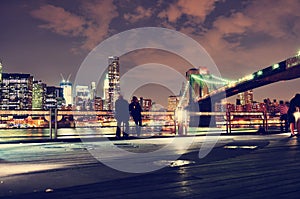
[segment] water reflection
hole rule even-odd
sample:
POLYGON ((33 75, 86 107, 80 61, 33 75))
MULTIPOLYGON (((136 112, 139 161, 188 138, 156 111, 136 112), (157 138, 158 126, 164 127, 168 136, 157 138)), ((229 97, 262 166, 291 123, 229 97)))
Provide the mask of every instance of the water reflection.
MULTIPOLYGON (((0 142, 18 141, 27 140, 33 140, 46 139, 50 138, 49 129, 45 128, 39 128, 35 129, 0 129, 0 142)), ((113 128, 76 128, 78 129, 72 128, 60 128, 62 129, 58 129, 58 138, 74 138, 89 137, 93 137, 97 136, 102 137, 113 136, 115 132, 113 128)))

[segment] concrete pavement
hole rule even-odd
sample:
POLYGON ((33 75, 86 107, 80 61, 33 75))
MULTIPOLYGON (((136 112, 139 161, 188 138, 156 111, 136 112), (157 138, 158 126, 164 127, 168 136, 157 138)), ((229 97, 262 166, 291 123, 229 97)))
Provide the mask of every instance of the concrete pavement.
MULTIPOLYGON (((10 144, 0 144, 0 179, 0 198, 7 198, 143 198, 249 198, 299 198, 300 190, 300 138, 289 138, 289 134, 275 134, 273 135, 231 135, 221 136, 213 150, 203 159, 198 158, 199 149, 204 141, 204 136, 196 137, 193 144, 178 160, 182 161, 172 162, 165 161, 166 166, 162 169, 148 173, 134 174, 118 171, 104 165, 92 156, 89 150, 98 146, 99 142, 91 142, 83 144, 79 142, 75 142, 10 144)), ((113 141, 116 146, 139 153, 150 152, 163 147, 171 138, 158 138, 154 139, 144 139, 113 141)))

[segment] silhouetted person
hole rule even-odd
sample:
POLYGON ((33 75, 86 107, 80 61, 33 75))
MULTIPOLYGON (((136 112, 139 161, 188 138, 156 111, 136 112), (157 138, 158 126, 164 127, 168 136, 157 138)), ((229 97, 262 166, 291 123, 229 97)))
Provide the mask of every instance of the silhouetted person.
POLYGON ((141 115, 142 109, 140 105, 137 97, 135 96, 133 96, 132 100, 129 106, 130 115, 131 115, 136 125, 136 130, 137 136, 140 136, 140 134, 142 123, 142 119, 141 115))
POLYGON ((288 107, 289 109, 288 104, 288 102, 285 103, 281 100, 279 104, 280 120, 280 126, 281 132, 288 132, 288 122, 287 117, 288 107), (284 122, 284 126, 283 124, 284 122))
POLYGON ((297 94, 291 99, 290 104, 287 115, 288 117, 288 121, 290 125, 291 135, 291 137, 295 136, 295 126, 297 123, 297 127, 298 135, 300 135, 300 123, 299 118, 295 118, 295 117, 294 113, 298 111, 296 110, 300 108, 300 94, 297 94))
POLYGON ((117 124, 116 137, 120 138, 121 136, 121 125, 123 124, 125 127, 125 131, 123 128, 123 137, 128 137, 129 129, 129 116, 130 118, 129 111, 129 104, 125 99, 124 100, 122 95, 121 94, 117 100, 116 99, 115 106, 115 117, 117 121, 117 124))

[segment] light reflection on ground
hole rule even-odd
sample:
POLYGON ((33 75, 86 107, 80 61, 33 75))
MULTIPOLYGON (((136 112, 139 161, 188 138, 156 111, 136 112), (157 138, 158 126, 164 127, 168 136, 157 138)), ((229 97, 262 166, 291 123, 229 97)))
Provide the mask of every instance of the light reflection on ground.
POLYGON ((194 161, 184 160, 177 160, 173 161, 167 160, 159 160, 161 161, 157 161, 153 163, 160 166, 178 167, 183 166, 185 165, 194 164, 196 163, 194 161))

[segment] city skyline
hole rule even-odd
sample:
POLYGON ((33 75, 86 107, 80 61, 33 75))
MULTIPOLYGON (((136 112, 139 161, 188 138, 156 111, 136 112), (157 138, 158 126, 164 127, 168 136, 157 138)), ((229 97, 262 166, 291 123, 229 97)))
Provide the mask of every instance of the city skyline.
MULTIPOLYGON (((50 85, 60 85, 60 73, 69 74, 74 78, 77 70, 89 51, 106 38, 125 30, 148 26, 163 27, 177 30, 188 35, 200 43, 212 57, 218 67, 222 76, 231 79, 236 79, 264 68, 296 54, 300 47, 299 23, 296 23, 300 16, 298 12, 300 5, 299 1, 241 1, 237 2, 232 0, 220 1, 193 1, 177 0, 165 2, 161 1, 84 1, 38 1, 19 2, 14 0, 10 1, 3 0, 0 4, 0 26, 4 27, 0 36, 0 58, 3 62, 4 72, 19 72, 33 74, 37 80, 41 80, 50 85)), ((137 51, 120 58, 121 68, 119 73, 123 74, 134 66, 153 61, 171 66, 183 74, 185 70, 184 66, 191 68, 185 60, 179 59, 165 52, 137 51)), ((280 82, 254 90, 255 101, 261 101, 265 98, 289 100, 298 90, 299 80, 280 82)), ((165 103, 168 95, 173 94, 165 88, 155 85, 141 87, 137 92, 141 96, 152 98, 164 98, 165 103)))

